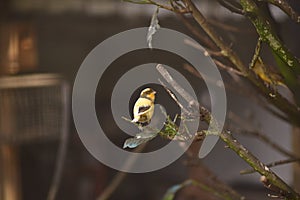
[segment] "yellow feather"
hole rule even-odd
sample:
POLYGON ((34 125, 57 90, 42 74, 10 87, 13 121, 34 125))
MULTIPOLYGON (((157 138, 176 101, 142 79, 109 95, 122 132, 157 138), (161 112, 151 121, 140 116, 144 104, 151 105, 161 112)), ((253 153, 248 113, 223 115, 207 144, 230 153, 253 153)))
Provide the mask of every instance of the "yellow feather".
POLYGON ((271 71, 265 66, 261 59, 258 59, 252 68, 252 69, 256 75, 258 75, 262 80, 271 85, 280 85, 285 86, 285 85, 282 81, 282 77, 278 74, 271 71))

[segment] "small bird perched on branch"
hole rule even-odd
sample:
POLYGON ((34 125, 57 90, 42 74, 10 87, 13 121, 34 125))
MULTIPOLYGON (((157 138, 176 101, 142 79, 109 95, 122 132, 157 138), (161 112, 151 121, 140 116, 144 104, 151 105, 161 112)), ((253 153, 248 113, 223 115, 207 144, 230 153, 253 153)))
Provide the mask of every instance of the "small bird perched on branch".
POLYGON ((154 104, 156 91, 155 91, 151 88, 146 88, 140 93, 140 97, 137 100, 134 105, 133 112, 134 118, 132 121, 132 122, 137 123, 143 126, 145 126, 149 124, 153 115, 154 111, 154 104))
POLYGON ((283 82, 283 77, 279 74, 275 72, 269 67, 266 66, 263 62, 261 58, 259 57, 255 63, 254 62, 254 66, 251 66, 251 68, 254 72, 257 75, 264 81, 268 84, 272 85, 270 86, 275 86, 280 85, 286 87, 287 87, 283 82))

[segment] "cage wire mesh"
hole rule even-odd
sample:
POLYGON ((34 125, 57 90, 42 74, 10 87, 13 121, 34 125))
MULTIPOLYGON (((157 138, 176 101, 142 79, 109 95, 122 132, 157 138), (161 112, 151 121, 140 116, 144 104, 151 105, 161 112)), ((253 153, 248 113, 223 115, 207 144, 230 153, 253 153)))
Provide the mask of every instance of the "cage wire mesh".
POLYGON ((63 127, 66 123, 65 104, 65 85, 60 76, 52 74, 40 74, 38 75, 31 75, 1 78, 0 79, 0 143, 19 144, 37 141, 58 139, 63 131, 63 127))
POLYGON ((59 75, 53 74, 37 74, 33 75, 29 75, 13 76, 0 78, 0 145, 12 145, 29 144, 33 142, 46 141, 52 141, 59 140, 60 144, 57 153, 56 163, 52 181, 49 191, 47 199, 52 200, 55 198, 58 189, 66 151, 68 133, 69 91, 68 85, 59 75))

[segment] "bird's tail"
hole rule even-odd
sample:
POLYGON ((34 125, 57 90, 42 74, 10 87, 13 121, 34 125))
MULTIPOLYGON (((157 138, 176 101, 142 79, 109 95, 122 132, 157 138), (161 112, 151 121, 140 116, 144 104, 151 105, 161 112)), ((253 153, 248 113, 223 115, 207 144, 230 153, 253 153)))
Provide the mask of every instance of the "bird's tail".
POLYGON ((139 121, 138 120, 137 118, 134 118, 131 122, 135 123, 139 121))

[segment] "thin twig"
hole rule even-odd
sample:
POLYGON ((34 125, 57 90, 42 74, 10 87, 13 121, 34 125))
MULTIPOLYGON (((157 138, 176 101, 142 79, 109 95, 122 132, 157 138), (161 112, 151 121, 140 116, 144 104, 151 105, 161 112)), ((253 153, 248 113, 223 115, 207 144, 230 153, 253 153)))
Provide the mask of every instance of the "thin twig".
POLYGON ((175 9, 171 6, 165 5, 167 4, 158 3, 157 1, 151 0, 124 0, 124 1, 137 4, 150 4, 155 5, 161 8, 174 12, 182 13, 185 14, 183 13, 188 13, 190 12, 186 9, 175 9))
POLYGON ((289 118, 279 111, 274 109, 274 108, 271 107, 267 105, 266 105, 261 106, 265 109, 270 113, 277 117, 277 118, 282 120, 288 123, 290 123, 290 122, 289 118))
POLYGON ((197 43, 194 42, 189 39, 184 39, 184 44, 186 44, 196 49, 201 51, 205 56, 209 56, 213 55, 214 56, 223 56, 222 52, 218 51, 214 51, 202 48, 202 46, 201 46, 197 43))
POLYGON ((259 0, 257 1, 262 1, 270 3, 278 7, 283 11, 293 20, 297 23, 300 23, 300 16, 289 4, 286 0, 259 0))
POLYGON ((255 35, 255 32, 253 30, 247 29, 242 29, 239 27, 233 25, 225 24, 225 22, 221 22, 215 19, 208 19, 208 22, 213 26, 223 29, 223 30, 232 32, 246 34, 251 35, 255 35))
POLYGON ((178 13, 177 14, 183 23, 188 29, 193 34, 199 39, 202 44, 203 45, 211 49, 211 51, 218 49, 217 47, 209 37, 201 32, 198 28, 192 25, 190 21, 189 21, 185 15, 178 13))
POLYGON ((250 69, 253 69, 255 65, 255 64, 259 58, 260 56, 261 47, 262 41, 261 37, 259 37, 256 45, 254 54, 250 64, 250 69))
POLYGON ((188 113, 187 109, 180 103, 174 93, 168 88, 167 87, 164 83, 165 82, 163 82, 159 79, 160 84, 161 84, 168 93, 169 95, 176 103, 183 111, 183 112, 188 113))
MULTIPOLYGON (((266 166, 270 168, 281 165, 288 164, 296 162, 300 162, 300 159, 298 158, 293 158, 291 159, 281 160, 273 162, 270 163, 266 165, 266 166)), ((255 170, 251 169, 248 169, 240 171, 240 174, 248 174, 255 173, 255 170)))
POLYGON ((232 12, 237 14, 244 15, 244 10, 240 8, 242 7, 240 5, 239 7, 226 0, 218 0, 218 1, 220 4, 221 5, 226 8, 232 12))
POLYGON ((190 104, 188 105, 194 105, 198 106, 198 102, 188 93, 176 82, 165 68, 160 64, 159 63, 156 67, 156 68, 159 72, 165 79, 175 90, 176 91, 190 104))
MULTIPOLYGON (((101 194, 97 199, 98 200, 107 200, 118 187, 123 181, 126 178, 127 174, 127 173, 120 171, 114 176, 114 177, 107 187, 104 190, 101 194)), ((130 169, 132 166, 136 161, 137 157, 132 155, 127 159, 122 168, 123 169, 130 169)), ((147 143, 140 145, 132 151, 135 153, 141 153, 145 148, 147 143)))
MULTIPOLYGON (((238 130, 237 128, 233 128, 236 126, 229 126, 228 128, 232 131, 238 133, 246 135, 253 136, 271 147, 275 150, 282 154, 291 158, 297 158, 297 156, 290 152, 285 149, 278 144, 272 141, 271 138, 270 138, 263 134, 258 131, 254 130, 250 130, 250 127, 243 127, 249 129, 247 130, 238 130)), ((243 126, 243 124, 249 124, 249 122, 243 122, 240 117, 236 116, 236 114, 232 112, 231 111, 228 115, 229 118, 234 122, 240 126, 243 126)))
POLYGON ((243 130, 239 133, 241 133, 245 135, 249 135, 254 136, 261 141, 262 141, 267 144, 275 150, 281 153, 282 154, 287 156, 291 158, 296 158, 296 156, 279 145, 271 140, 272 139, 268 137, 257 131, 249 131, 243 130))
POLYGON ((245 75, 241 72, 229 66, 228 66, 216 59, 213 59, 213 61, 214 61, 216 65, 225 70, 229 73, 234 73, 240 76, 241 76, 245 75))

